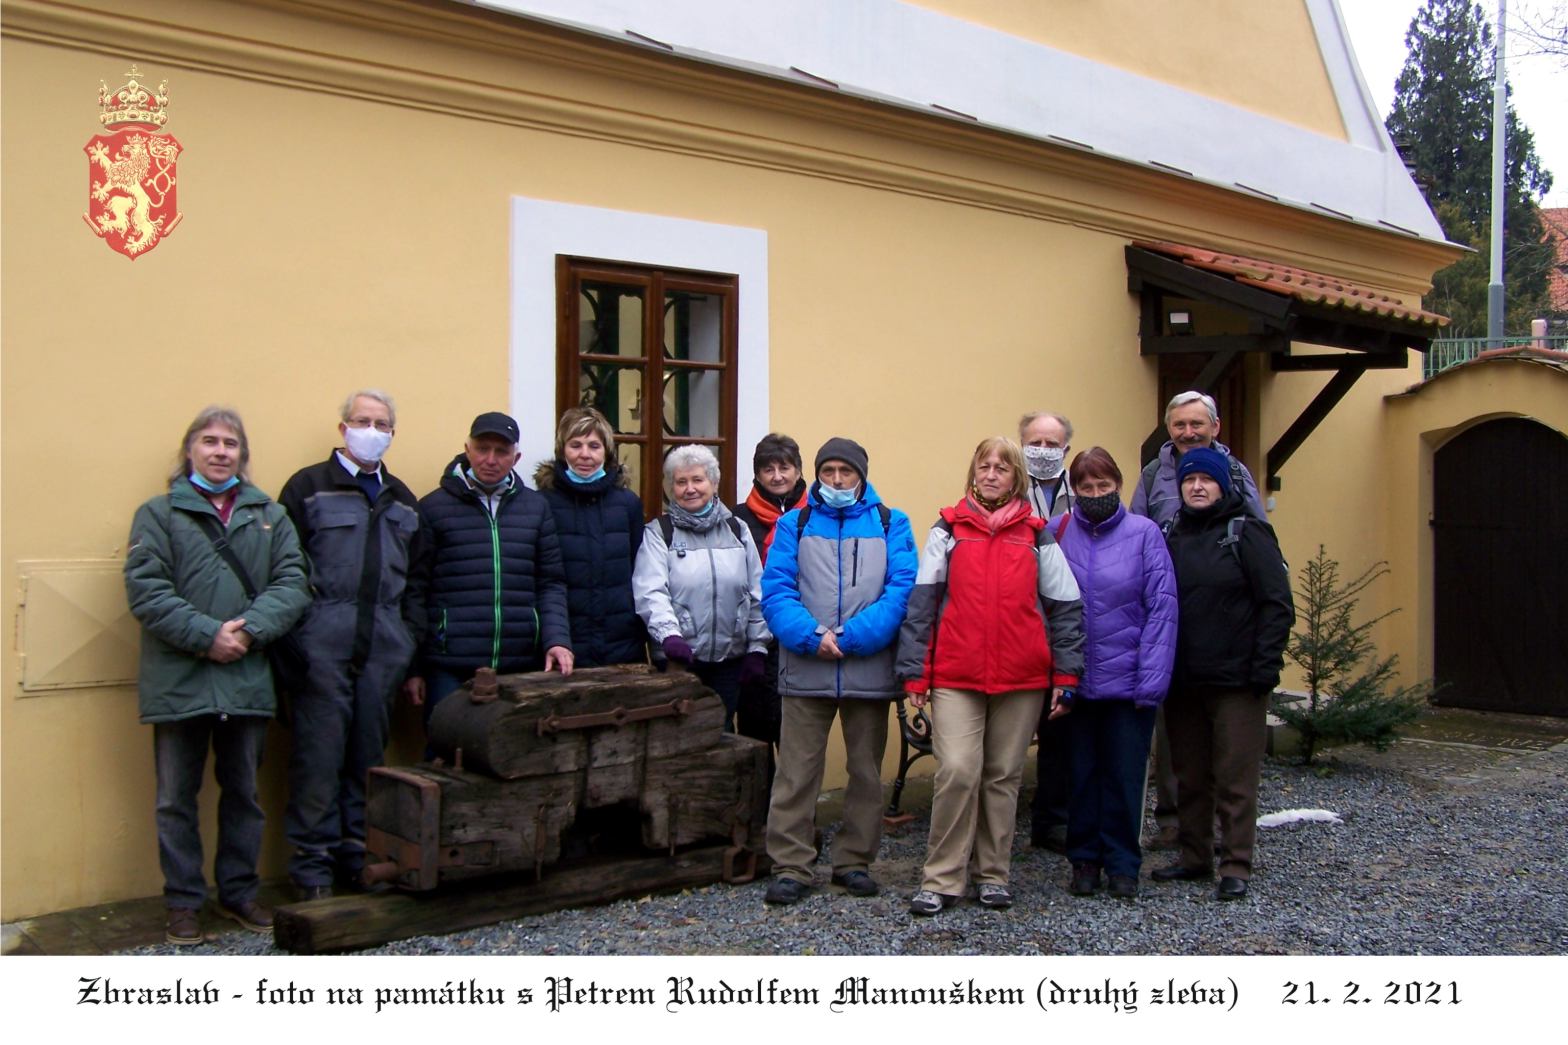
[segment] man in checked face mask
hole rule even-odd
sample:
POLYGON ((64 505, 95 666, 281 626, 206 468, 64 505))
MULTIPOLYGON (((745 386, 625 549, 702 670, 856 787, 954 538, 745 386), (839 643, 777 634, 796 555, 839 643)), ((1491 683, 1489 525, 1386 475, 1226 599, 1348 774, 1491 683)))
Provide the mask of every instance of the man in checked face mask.
MULTIPOLYGON (((1065 464, 1073 432, 1072 424, 1065 416, 1051 412, 1033 412, 1020 418, 1019 435, 1029 475, 1029 494, 1033 513, 1048 521, 1071 510, 1073 498, 1065 464)), ((1063 719, 1051 719, 1048 705, 1038 721, 1037 788, 1032 804, 1031 844, 1064 854, 1066 850, 1066 823, 1070 786, 1068 770, 1068 725, 1063 719)))
POLYGON ((1072 497, 1065 466, 1073 431, 1070 421, 1062 415, 1049 412, 1036 412, 1025 415, 1019 422, 1019 436, 1030 478, 1030 501, 1035 514, 1046 521, 1071 509, 1072 497))
POLYGON ((381 764, 388 737, 392 704, 423 634, 429 546, 413 494, 381 464, 395 434, 395 408, 389 395, 377 390, 360 390, 345 398, 337 428, 343 444, 323 462, 299 470, 285 485, 279 499, 293 521, 309 559, 313 602, 295 633, 309 661, 309 673, 293 694, 293 738, 284 834, 290 844, 289 875, 302 900, 331 896, 334 882, 355 886, 364 861, 364 792, 367 769, 381 764))

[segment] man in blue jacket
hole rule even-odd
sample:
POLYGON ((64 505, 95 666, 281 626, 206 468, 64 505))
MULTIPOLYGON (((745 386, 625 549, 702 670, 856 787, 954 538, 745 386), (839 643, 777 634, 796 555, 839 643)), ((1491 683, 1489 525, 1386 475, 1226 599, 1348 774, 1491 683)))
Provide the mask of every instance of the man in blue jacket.
POLYGON ((778 522, 762 580, 764 615, 780 646, 778 687, 783 703, 777 770, 768 822, 767 849, 776 873, 764 899, 771 904, 794 904, 810 891, 815 858, 815 811, 823 775, 828 737, 836 716, 845 739, 847 783, 841 828, 832 842, 833 882, 853 896, 874 896, 880 888, 868 871, 880 844, 882 809, 881 764, 886 745, 890 703, 900 692, 894 669, 894 647, 918 570, 918 555, 907 515, 885 506, 867 481, 868 456, 855 441, 838 436, 827 441, 815 457, 816 477, 804 507, 784 514, 778 522))

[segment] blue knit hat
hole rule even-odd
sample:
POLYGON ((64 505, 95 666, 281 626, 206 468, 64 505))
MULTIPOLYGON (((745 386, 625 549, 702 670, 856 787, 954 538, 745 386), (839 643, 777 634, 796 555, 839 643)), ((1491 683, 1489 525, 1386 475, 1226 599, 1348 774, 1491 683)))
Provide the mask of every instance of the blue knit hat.
POLYGON ((1178 485, 1191 474, 1202 473, 1214 479, 1219 486, 1222 494, 1228 494, 1230 490, 1230 462, 1227 455, 1210 447, 1198 447, 1181 453, 1177 473, 1178 485))

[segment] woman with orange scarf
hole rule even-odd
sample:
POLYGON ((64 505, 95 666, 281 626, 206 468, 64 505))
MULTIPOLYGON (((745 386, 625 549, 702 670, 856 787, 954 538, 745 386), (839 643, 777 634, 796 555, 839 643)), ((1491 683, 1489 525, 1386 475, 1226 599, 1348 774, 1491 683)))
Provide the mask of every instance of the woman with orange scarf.
POLYGON ((977 901, 985 907, 1006 908, 1014 901, 1008 882, 1018 793, 1025 755, 1048 693, 1052 718, 1067 713, 1082 664, 1082 606, 1078 587, 1064 555, 1043 522, 1029 508, 1027 471, 1020 446, 1000 435, 981 442, 972 456, 963 500, 942 511, 922 550, 917 580, 899 642, 897 670, 913 705, 930 705, 937 762, 929 841, 922 886, 910 900, 911 914, 931 916, 959 901, 971 869, 977 901))
MULTIPOLYGON (((770 433, 757 443, 753 458, 754 474, 753 490, 733 514, 748 525, 764 567, 771 546, 777 521, 785 512, 802 507, 806 501, 807 485, 802 476, 803 467, 799 445, 792 437, 778 433, 770 433)), ((741 735, 767 741, 776 746, 780 736, 781 704, 777 689, 778 643, 771 639, 768 649, 764 677, 741 687, 736 728, 741 735)))

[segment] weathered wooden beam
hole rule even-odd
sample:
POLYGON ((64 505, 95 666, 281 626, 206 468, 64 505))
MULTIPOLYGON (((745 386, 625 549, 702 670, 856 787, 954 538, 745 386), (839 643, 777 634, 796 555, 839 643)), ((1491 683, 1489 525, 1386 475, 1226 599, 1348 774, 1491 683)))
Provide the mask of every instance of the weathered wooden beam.
POLYGON ((655 674, 642 665, 583 669, 566 678, 547 672, 502 675, 493 679, 494 692, 477 704, 468 685, 436 706, 429 721, 430 748, 451 765, 461 749, 463 767, 507 779, 579 770, 710 748, 723 736, 724 711, 721 700, 693 674, 679 670, 655 674))
POLYGON ((1270 362, 1272 369, 1277 372, 1335 371, 1348 368, 1369 369, 1400 369, 1408 366, 1408 354, 1403 348, 1396 351, 1365 354, 1354 352, 1283 356, 1273 357, 1270 362))
POLYGON ((1282 336, 1271 334, 1246 334, 1198 335, 1164 335, 1144 336, 1140 338, 1140 355, 1146 355, 1230 352, 1255 352, 1284 353, 1288 347, 1288 342, 1282 336))
MULTIPOLYGON (((558 909, 592 905, 659 892, 672 892, 725 880, 726 872, 735 870, 738 859, 731 846, 715 845, 666 856, 591 859, 535 882, 530 876, 502 876, 422 894, 396 892, 350 895, 280 907, 275 912, 275 942, 279 948, 297 954, 319 954, 361 949, 420 935, 449 933, 558 909)), ((769 866, 764 855, 757 856, 756 874, 765 874, 769 866)))
POLYGON ((1280 490, 1278 474, 1290 457, 1328 415, 1365 371, 1366 366, 1340 369, 1309 404, 1269 451, 1267 457, 1267 490, 1280 490))
POLYGON ((716 838, 761 849, 768 802, 766 775, 768 744, 727 733, 711 749, 628 761, 594 762, 578 771, 507 780, 435 765, 374 769, 369 773, 366 803, 367 856, 379 880, 424 891, 450 882, 526 870, 549 877, 558 861, 609 848, 667 850, 716 838))

